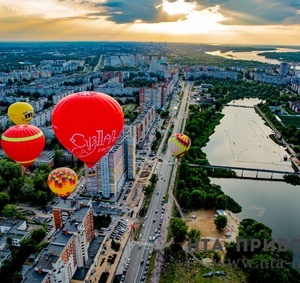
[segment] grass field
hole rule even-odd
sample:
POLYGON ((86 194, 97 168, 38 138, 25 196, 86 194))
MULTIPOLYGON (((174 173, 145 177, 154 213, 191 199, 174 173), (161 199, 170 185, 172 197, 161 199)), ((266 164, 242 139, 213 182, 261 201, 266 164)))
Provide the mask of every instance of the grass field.
POLYGON ((246 278, 242 271, 231 267, 226 265, 219 266, 215 266, 212 264, 197 262, 193 261, 184 261, 180 262, 171 262, 165 263, 160 279, 159 283, 184 283, 188 282, 190 283, 194 283, 211 282, 209 283, 226 282, 234 283, 241 282, 247 282, 246 278), (226 271, 227 275, 219 276, 215 275, 215 274, 211 277, 203 277, 203 275, 211 271, 216 272, 217 271, 226 271))
POLYGON ((278 115, 278 116, 282 121, 284 125, 288 126, 289 124, 293 124, 298 128, 296 129, 300 129, 300 115, 288 115, 290 116, 284 115, 278 115))

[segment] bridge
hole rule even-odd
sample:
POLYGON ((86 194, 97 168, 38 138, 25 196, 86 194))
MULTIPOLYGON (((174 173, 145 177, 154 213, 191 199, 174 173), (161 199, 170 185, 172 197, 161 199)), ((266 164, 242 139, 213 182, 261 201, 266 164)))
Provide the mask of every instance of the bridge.
POLYGON ((227 104, 226 106, 238 107, 249 108, 256 108, 253 106, 242 105, 234 104, 227 104))
POLYGON ((233 166, 213 165, 208 165, 192 164, 188 164, 189 166, 194 167, 203 167, 205 168, 214 170, 215 169, 236 170, 238 170, 242 172, 241 177, 243 177, 244 170, 245 171, 249 171, 256 172, 256 178, 258 178, 258 173, 260 172, 267 173, 271 173, 271 175, 270 179, 273 179, 273 174, 288 175, 300 176, 300 172, 283 171, 279 170, 265 169, 255 168, 241 167, 233 166))

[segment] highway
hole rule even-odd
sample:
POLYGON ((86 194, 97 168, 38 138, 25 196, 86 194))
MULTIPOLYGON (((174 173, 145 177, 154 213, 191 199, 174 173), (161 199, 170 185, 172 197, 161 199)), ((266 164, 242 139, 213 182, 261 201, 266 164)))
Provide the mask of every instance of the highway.
MULTIPOLYGON (((158 150, 155 171, 159 178, 155 187, 147 213, 143 221, 144 227, 142 228, 140 237, 131 251, 129 268, 127 270, 124 282, 129 283, 144 282, 148 267, 147 263, 150 253, 153 249, 162 250, 165 244, 173 202, 171 197, 167 203, 164 202, 164 197, 167 193, 169 187, 172 191, 177 168, 177 161, 168 148, 164 154, 161 153, 164 144, 168 137, 168 130, 171 126, 171 122, 170 122, 167 129, 164 134, 161 145, 158 150), (158 158, 162 159, 162 162, 158 161, 158 158), (159 229, 161 233, 157 233, 159 229), (153 241, 153 237, 157 238, 153 241)), ((182 132, 184 127, 188 112, 189 96, 192 84, 186 83, 181 103, 177 115, 173 116, 174 125, 172 134, 182 132)), ((160 274, 160 267, 157 268, 152 275, 152 278, 160 274)), ((173 99, 170 109, 175 106, 175 102, 173 99)))

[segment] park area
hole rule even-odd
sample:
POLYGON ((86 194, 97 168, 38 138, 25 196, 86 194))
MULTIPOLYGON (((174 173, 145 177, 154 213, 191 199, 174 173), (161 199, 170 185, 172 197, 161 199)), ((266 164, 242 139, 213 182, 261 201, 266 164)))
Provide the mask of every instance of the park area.
MULTIPOLYGON (((210 260, 205 258, 207 253, 207 257, 212 257, 213 252, 203 253, 203 243, 199 243, 199 253, 203 254, 203 259, 201 260, 187 253, 175 253, 170 256, 167 255, 168 259, 165 263, 160 279, 160 283, 184 283, 189 282, 193 283, 208 282, 212 283, 215 282, 229 282, 233 283, 238 282, 247 282, 245 276, 242 271, 223 264, 215 264, 210 260), (226 275, 217 274, 218 271, 224 271, 226 275), (203 275, 207 274, 211 271, 211 276, 203 277, 203 275)), ((238 231, 239 221, 228 211, 226 211, 228 222, 227 227, 222 231, 217 230, 214 223, 215 215, 217 214, 215 210, 203 210, 199 211, 193 211, 188 214, 185 214, 185 219, 189 229, 198 229, 201 233, 201 238, 211 239, 211 241, 208 245, 208 249, 211 249, 214 243, 216 238, 219 239, 223 247, 225 241, 235 241, 238 231), (225 232, 230 232, 231 236, 227 237, 225 232)), ((187 251, 187 241, 182 247, 187 251)), ((225 252, 221 252, 221 258, 224 258, 225 252)))

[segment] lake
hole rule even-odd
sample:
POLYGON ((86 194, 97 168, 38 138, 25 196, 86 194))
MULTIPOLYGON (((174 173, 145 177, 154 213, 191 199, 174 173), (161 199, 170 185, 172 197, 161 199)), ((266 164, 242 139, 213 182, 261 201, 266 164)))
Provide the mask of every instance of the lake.
MULTIPOLYGON (((227 165, 241 167, 261 168, 293 172, 290 161, 284 161, 283 156, 287 154, 283 147, 276 144, 268 137, 273 131, 265 125, 261 117, 255 113, 254 108, 247 108, 228 106, 222 110, 225 115, 216 128, 208 143, 203 149, 211 165, 227 165)), ((225 179, 211 178, 212 183, 220 185, 225 194, 229 195, 239 203, 242 207, 242 212, 234 215, 239 219, 252 218, 269 226, 273 231, 273 237, 275 240, 284 239, 291 241, 295 239, 300 239, 300 227, 298 220, 300 213, 300 187, 291 185, 284 182, 251 180, 241 179, 225 179)), ((236 101, 235 104, 253 105, 258 103, 259 99, 245 99, 236 101)), ((244 172, 244 176, 255 177, 256 172, 244 172)), ((268 177, 271 173, 263 173, 268 177)), ((261 172, 258 176, 263 176, 261 172)))

